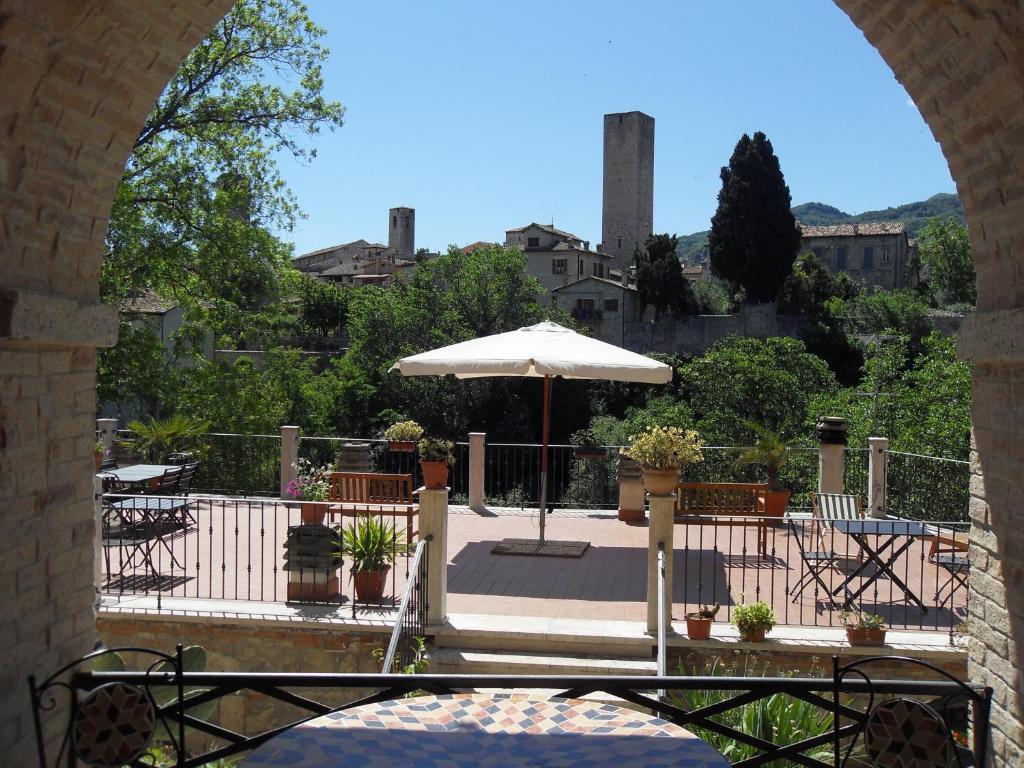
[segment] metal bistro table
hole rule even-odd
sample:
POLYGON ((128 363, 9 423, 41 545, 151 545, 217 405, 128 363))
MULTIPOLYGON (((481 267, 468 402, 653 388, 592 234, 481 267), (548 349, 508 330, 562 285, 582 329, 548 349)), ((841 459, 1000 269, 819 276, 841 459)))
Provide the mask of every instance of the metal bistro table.
POLYGON ((832 593, 834 597, 841 592, 871 564, 878 566, 875 573, 867 576, 857 590, 848 592, 845 605, 850 605, 884 574, 903 592, 906 597, 918 605, 924 613, 928 610, 917 595, 900 579, 893 569, 896 560, 920 537, 928 534, 925 525, 917 521, 865 518, 852 520, 830 520, 829 525, 839 532, 850 536, 867 557, 832 593), (871 547, 868 536, 876 536, 876 546, 871 547), (891 548, 887 558, 883 559, 883 554, 891 548), (899 538, 906 539, 897 546, 899 538), (880 537, 887 537, 878 544, 880 537))
POLYGON ((179 465, 161 465, 138 464, 112 470, 105 470, 97 473, 101 476, 112 477, 122 483, 134 486, 142 486, 145 490, 153 480, 157 480, 162 477, 167 470, 180 469, 179 465))
POLYGON ((244 762, 243 766, 317 768, 414 766, 456 768, 484 766, 572 766, 681 766, 692 768, 728 768, 729 764, 721 754, 690 732, 664 720, 621 707, 567 699, 540 699, 521 694, 501 695, 459 694, 410 698, 358 706, 319 717, 285 731, 256 749, 244 762))

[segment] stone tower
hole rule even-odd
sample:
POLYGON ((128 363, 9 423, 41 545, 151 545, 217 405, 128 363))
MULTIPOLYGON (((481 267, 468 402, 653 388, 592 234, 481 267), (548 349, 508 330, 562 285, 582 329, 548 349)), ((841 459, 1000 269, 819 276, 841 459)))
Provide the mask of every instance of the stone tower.
POLYGON ((603 251, 615 258, 613 268, 623 270, 624 275, 630 264, 635 247, 643 244, 653 229, 654 132, 655 119, 643 113, 634 112, 606 114, 604 118, 603 199, 602 232, 603 251))
POLYGON ((412 258, 415 251, 415 209, 407 207, 398 207, 390 209, 388 247, 394 252, 397 257, 412 258))

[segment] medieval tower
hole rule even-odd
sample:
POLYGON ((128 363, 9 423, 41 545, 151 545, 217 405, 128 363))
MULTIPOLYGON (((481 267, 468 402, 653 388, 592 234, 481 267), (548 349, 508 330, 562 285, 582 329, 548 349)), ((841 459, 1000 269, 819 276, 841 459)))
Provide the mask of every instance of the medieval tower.
POLYGON ((604 120, 603 197, 602 230, 603 251, 615 258, 613 268, 626 271, 631 263, 634 249, 638 245, 642 246, 653 229, 654 118, 637 111, 623 113, 605 114, 604 120))
POLYGON ((407 207, 396 207, 389 210, 389 230, 388 247, 394 252, 395 256, 402 258, 412 258, 415 252, 415 209, 407 207))

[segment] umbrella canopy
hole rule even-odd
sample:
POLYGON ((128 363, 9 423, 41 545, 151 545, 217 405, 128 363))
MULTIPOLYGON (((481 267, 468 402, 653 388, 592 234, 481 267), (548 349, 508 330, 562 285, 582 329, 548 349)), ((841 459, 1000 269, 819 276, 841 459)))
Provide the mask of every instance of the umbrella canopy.
POLYGON ((553 376, 576 379, 593 379, 662 384, 671 381, 673 371, 670 366, 610 344, 584 336, 552 322, 544 322, 513 331, 470 340, 400 359, 392 368, 405 376, 426 375, 454 375, 459 378, 506 376, 542 377, 553 376))

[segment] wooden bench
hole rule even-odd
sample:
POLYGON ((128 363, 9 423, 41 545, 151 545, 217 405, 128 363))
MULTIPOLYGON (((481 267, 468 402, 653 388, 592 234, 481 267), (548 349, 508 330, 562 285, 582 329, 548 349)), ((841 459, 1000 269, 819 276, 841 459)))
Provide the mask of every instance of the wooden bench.
POLYGON ((764 520, 764 495, 768 488, 767 484, 747 483, 698 483, 682 482, 677 485, 677 494, 674 519, 677 524, 697 524, 719 526, 748 526, 752 521, 736 518, 763 517, 755 523, 758 528, 758 550, 762 557, 767 557, 768 528, 770 524, 764 520))
POLYGON ((413 477, 409 474, 387 474, 352 472, 332 472, 330 478, 328 514, 343 517, 355 517, 366 514, 406 518, 407 543, 412 544, 413 536, 419 531, 413 529, 413 519, 418 513, 419 508, 413 497, 413 477))

